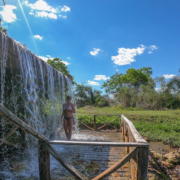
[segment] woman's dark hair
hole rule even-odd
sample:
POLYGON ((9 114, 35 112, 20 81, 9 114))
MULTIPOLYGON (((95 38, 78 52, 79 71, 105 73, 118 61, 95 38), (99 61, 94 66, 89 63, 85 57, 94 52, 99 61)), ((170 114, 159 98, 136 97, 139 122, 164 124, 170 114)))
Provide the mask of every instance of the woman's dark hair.
POLYGON ((67 95, 67 99, 71 99, 71 98, 70 94, 68 97, 67 95))

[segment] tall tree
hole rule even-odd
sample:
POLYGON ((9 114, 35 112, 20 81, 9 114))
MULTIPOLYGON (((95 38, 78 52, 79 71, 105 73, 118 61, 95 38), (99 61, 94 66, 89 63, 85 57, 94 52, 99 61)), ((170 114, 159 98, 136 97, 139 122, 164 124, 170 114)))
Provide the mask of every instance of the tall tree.
POLYGON ((5 32, 3 33, 7 34, 7 29, 4 28, 0 26, 0 31, 5 32))
MULTIPOLYGON (((48 59, 47 62, 49 64, 57 70, 64 74, 65 75, 70 75, 70 71, 69 73, 68 68, 63 62, 62 59, 58 58, 53 58, 55 59, 48 59)), ((74 81, 74 77, 72 77, 72 83, 75 84, 77 83, 74 81)))

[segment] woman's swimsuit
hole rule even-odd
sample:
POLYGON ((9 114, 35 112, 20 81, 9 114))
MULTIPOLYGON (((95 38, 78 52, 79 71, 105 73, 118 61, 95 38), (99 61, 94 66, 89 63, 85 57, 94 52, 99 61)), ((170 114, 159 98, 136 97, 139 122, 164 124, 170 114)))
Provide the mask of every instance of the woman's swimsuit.
MULTIPOLYGON (((68 121, 72 118, 74 119, 74 117, 65 117, 67 116, 63 117, 68 121)), ((66 110, 66 107, 64 103, 63 106, 63 110, 66 110)), ((72 109, 71 105, 70 104, 69 109, 73 110, 72 109)))

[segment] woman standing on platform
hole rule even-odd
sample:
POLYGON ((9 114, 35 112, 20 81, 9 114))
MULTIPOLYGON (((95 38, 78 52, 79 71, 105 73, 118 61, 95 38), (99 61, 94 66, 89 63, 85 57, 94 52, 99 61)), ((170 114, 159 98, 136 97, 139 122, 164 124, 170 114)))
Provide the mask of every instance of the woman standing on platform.
POLYGON ((64 115, 64 128, 67 139, 67 140, 71 140, 72 133, 72 129, 74 121, 73 113, 75 113, 75 109, 74 104, 71 103, 71 96, 67 96, 67 102, 63 104, 63 112, 61 117, 62 119, 64 115))

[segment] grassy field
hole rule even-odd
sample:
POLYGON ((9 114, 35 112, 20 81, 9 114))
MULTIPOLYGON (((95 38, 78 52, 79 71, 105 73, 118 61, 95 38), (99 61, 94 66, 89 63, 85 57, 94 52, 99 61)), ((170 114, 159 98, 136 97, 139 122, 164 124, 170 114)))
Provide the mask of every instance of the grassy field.
MULTIPOLYGON (((81 108, 77 109, 77 114, 92 114, 92 115, 97 114, 122 114, 126 116, 127 118, 133 122, 136 128, 143 137, 147 137, 149 141, 161 141, 174 147, 180 147, 180 110, 176 110, 156 111, 143 111, 125 110, 121 109, 117 107, 106 107, 102 108, 92 107, 83 107, 85 108, 81 108)), ((79 115, 78 115, 78 119, 83 122, 93 127, 93 116, 79 115)), ((109 121, 116 117, 113 117, 99 116, 104 120, 109 121)), ((99 119, 97 119, 97 125, 100 126, 104 124, 104 122, 99 119)), ((119 121, 114 122, 114 124, 118 129, 119 127, 119 121)))

